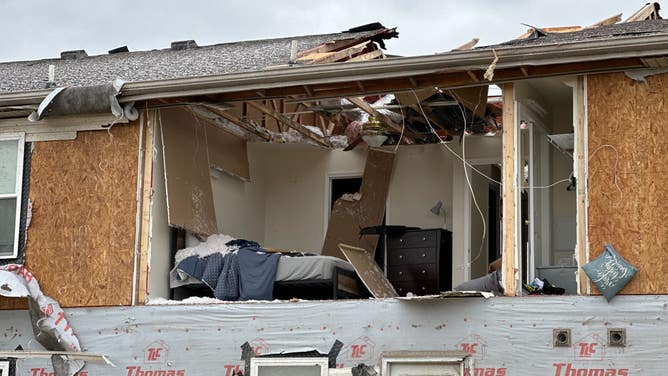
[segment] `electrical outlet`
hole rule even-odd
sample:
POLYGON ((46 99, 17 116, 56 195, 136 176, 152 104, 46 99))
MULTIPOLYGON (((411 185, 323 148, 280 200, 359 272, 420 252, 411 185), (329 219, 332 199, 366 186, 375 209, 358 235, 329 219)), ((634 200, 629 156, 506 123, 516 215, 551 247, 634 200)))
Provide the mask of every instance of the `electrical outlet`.
POLYGON ((626 347, 626 332, 625 328, 607 328, 608 346, 621 347, 626 347))
POLYGON ((566 329, 560 328, 558 329, 553 329, 553 347, 571 347, 571 329, 566 329))

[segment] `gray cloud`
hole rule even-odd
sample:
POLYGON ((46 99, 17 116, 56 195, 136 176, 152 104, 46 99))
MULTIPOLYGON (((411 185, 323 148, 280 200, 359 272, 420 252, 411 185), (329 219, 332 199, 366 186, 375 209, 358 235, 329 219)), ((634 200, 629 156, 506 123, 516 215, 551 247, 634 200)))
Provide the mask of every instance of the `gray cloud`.
POLYGON ((388 43, 388 53, 402 55, 420 55, 447 51, 477 36, 483 44, 492 44, 513 38, 525 31, 524 23, 540 26, 587 25, 621 12, 628 16, 646 1, 611 0, 607 1, 571 0, 544 2, 524 0, 509 1, 485 0, 461 2, 438 0, 411 1, 387 0, 360 1, 344 0, 316 2, 312 1, 226 1, 204 0, 179 1, 153 0, 137 1, 121 0, 106 2, 76 0, 66 1, 38 0, 3 0, 0 7, 0 61, 27 60, 56 57, 64 50, 85 49, 90 55, 106 53, 110 49, 127 44, 132 51, 166 48, 173 40, 194 39, 201 45, 242 40, 337 32, 362 24, 379 21, 386 26, 397 26, 401 37, 388 43))

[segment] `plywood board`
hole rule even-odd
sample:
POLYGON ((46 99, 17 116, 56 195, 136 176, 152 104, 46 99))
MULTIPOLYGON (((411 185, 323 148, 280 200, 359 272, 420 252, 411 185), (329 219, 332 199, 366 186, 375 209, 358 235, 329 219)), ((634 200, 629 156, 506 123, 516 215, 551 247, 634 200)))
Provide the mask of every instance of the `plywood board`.
POLYGON ((322 254, 346 259, 337 246, 341 243, 369 250, 373 256, 378 240, 378 235, 370 235, 360 236, 360 229, 365 227, 381 225, 385 211, 386 202, 394 163, 395 154, 389 151, 377 149, 369 149, 361 186, 361 199, 352 201, 347 201, 342 198, 336 201, 333 207, 327 232, 323 247, 322 254))
MULTIPOLYGON (((620 293, 624 294, 668 294, 668 194, 668 140, 665 136, 665 121, 668 111, 665 99, 668 95, 668 73, 646 77, 646 82, 633 81, 622 73, 591 75, 587 77, 588 159, 588 190, 589 204, 588 223, 590 260, 600 256, 605 243, 611 243, 624 258, 640 270, 620 293)), ((592 291, 597 291, 592 284, 592 291)))
POLYGON ((210 125, 205 125, 209 163, 211 167, 237 177, 245 181, 250 181, 249 161, 248 158, 246 140, 227 131, 221 128, 210 125))
POLYGON ((174 107, 161 109, 159 117, 162 134, 168 209, 168 219, 171 226, 186 229, 194 233, 206 236, 217 233, 217 227, 210 179, 205 126, 199 123, 194 116, 183 108, 174 107))
POLYGON ((373 252, 364 249, 343 244, 339 244, 338 247, 341 252, 352 265, 360 278, 374 298, 385 298, 398 297, 398 295, 390 282, 386 277, 373 258, 373 252))
POLYGON ((33 216, 28 232, 26 251, 26 265, 36 276, 44 293, 57 300, 63 307, 128 305, 131 301, 136 215, 137 167, 139 127, 136 122, 129 125, 115 125, 108 131, 96 131, 78 132, 77 140, 37 142, 32 155, 30 178, 30 198, 33 203, 33 216))

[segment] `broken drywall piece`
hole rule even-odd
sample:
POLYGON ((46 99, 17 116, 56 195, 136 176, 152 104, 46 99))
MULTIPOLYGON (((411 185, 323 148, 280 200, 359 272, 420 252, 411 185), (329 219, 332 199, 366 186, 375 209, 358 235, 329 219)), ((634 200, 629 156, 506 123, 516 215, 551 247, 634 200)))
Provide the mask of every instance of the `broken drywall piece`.
POLYGON ((362 196, 360 192, 356 192, 358 193, 349 193, 343 194, 340 198, 340 199, 345 201, 352 202, 358 201, 360 200, 362 196))
POLYGON ((381 225, 383 220, 390 181, 393 169, 395 156, 393 152, 380 149, 369 149, 360 191, 360 200, 348 201, 340 198, 334 203, 322 251, 323 255, 338 257, 345 260, 345 256, 341 252, 337 246, 342 243, 369 250, 374 255, 379 236, 375 235, 359 236, 362 228, 381 225))
POLYGON ((186 229, 196 234, 207 236, 218 232, 210 178, 209 163, 207 152, 206 132, 203 126, 198 123, 192 114, 183 108, 173 107, 160 109, 159 120, 162 134, 168 215, 168 221, 171 226, 186 229))
POLYGON ((246 140, 227 131, 221 128, 210 125, 205 125, 209 164, 214 169, 227 173, 244 181, 250 181, 250 171, 246 140))
POLYGON ((373 258, 373 252, 364 249, 343 244, 339 244, 338 247, 345 257, 353 266, 358 275, 362 281, 374 298, 390 298, 399 296, 390 282, 386 277, 373 258))
MULTIPOLYGON (((77 337, 68 322, 64 312, 58 303, 53 299, 43 294, 38 282, 29 270, 22 265, 14 264, 0 266, 0 296, 11 297, 23 297, 28 298, 30 316, 35 338, 45 349, 52 351, 69 351, 80 352, 81 348, 77 337)), ((68 360, 57 357, 52 359, 53 365, 57 376, 72 376, 84 367, 85 362, 81 360, 68 360)))
POLYGON ((624 74, 631 79, 635 81, 640 82, 646 83, 646 77, 664 73, 668 72, 668 68, 660 68, 658 69, 646 69, 640 70, 624 71, 624 74))

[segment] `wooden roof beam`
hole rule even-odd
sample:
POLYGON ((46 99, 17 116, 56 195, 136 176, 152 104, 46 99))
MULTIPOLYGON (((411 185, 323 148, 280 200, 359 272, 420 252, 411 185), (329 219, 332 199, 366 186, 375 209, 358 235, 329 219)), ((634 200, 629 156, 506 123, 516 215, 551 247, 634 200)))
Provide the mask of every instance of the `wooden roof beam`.
POLYGON ((408 144, 414 143, 414 137, 410 131, 404 130, 403 126, 395 123, 394 121, 384 114, 381 113, 375 109, 368 103, 361 98, 357 97, 350 97, 346 99, 362 110, 370 115, 374 116, 383 124, 395 132, 399 133, 403 133, 406 140, 408 144))
POLYGON ((330 143, 323 137, 313 132, 301 124, 294 121, 290 118, 267 107, 254 102, 248 102, 247 101, 248 105, 273 118, 287 126, 295 130, 304 136, 314 141, 318 144, 327 148, 331 147, 330 143))
POLYGON ((192 107, 193 112, 203 119, 207 120, 211 120, 211 115, 224 118, 233 124, 267 141, 271 141, 271 137, 265 130, 264 132, 254 125, 244 121, 228 111, 222 110, 212 105, 201 105, 192 107))
POLYGON ((355 55, 362 53, 372 41, 368 40, 367 41, 360 43, 348 48, 339 51, 320 54, 308 55, 298 59, 300 61, 307 65, 329 63, 338 61, 347 58, 351 58, 355 55))

